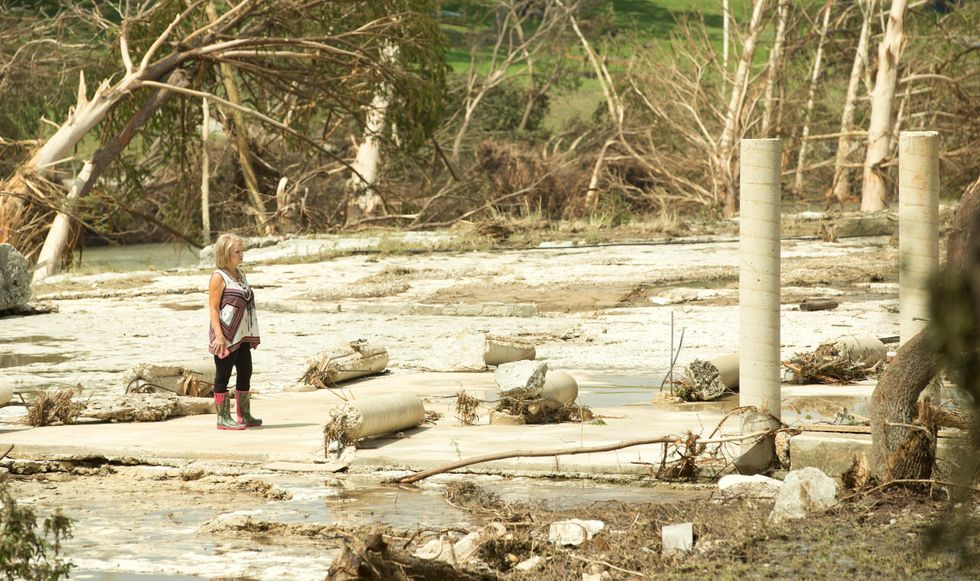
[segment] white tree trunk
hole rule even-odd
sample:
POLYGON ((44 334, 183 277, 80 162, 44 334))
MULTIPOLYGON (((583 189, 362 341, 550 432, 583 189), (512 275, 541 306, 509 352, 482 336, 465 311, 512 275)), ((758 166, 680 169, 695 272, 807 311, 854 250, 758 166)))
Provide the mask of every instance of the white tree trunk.
POLYGON ((823 54, 826 39, 830 21, 831 8, 834 0, 829 0, 824 8, 824 13, 809 86, 808 97, 805 107, 794 184, 794 188, 797 195, 803 194, 803 181, 806 158, 808 151, 808 140, 813 107, 814 107, 817 85, 821 71, 823 54))
POLYGON ((730 0, 722 0, 723 32, 723 46, 722 50, 723 56, 723 67, 727 75, 729 59, 730 33, 730 23, 731 19, 730 0))
POLYGON ((736 208, 736 198, 735 173, 732 164, 734 153, 733 145, 739 135, 740 121, 745 96, 750 77, 751 66, 757 42, 763 28, 762 23, 768 0, 755 0, 748 34, 745 39, 740 60, 733 83, 724 125, 716 155, 716 162, 723 176, 724 198, 723 214, 727 217, 734 216, 736 208))
POLYGON ((773 43, 773 47, 769 55, 767 76, 764 103, 764 110, 760 134, 762 138, 776 137, 771 134, 773 126, 774 110, 778 101, 773 95, 776 84, 781 82, 783 67, 783 49, 785 42, 788 14, 789 0, 779 0, 777 10, 777 26, 773 43))
POLYGON ((907 8, 907 0, 892 0, 886 30, 878 51, 878 68, 874 88, 871 95, 871 115, 868 132, 868 147, 863 169, 863 183, 861 201, 861 210, 867 212, 885 209, 887 188, 883 169, 879 165, 886 160, 891 148, 893 125, 893 111, 898 69, 904 41, 904 19, 907 8))
MULTIPOLYGON (((391 87, 383 81, 374 94, 366 118, 363 139, 358 148, 352 165, 353 171, 348 183, 351 198, 348 207, 348 224, 361 218, 375 215, 382 206, 382 199, 375 189, 381 162, 381 145, 380 138, 384 131, 391 94, 391 87)), ((397 45, 387 45, 383 51, 383 58, 390 63, 394 61, 398 53, 397 45)))
POLYGON ((852 129, 856 107, 857 95, 866 62, 871 20, 875 10, 877 0, 862 0, 863 21, 857 48, 850 75, 847 92, 841 118, 833 182, 833 195, 835 199, 842 202, 851 196, 851 181, 845 164, 853 148, 853 140, 849 133, 852 129))
MULTIPOLYGON (((33 284, 56 273, 60 270, 63 252, 67 245, 71 230, 71 219, 66 213, 58 212, 50 228, 38 257, 37 266, 32 278, 33 284)), ((91 176, 93 165, 90 160, 84 166, 73 182, 67 197, 68 202, 77 199, 79 192, 91 176)))
POLYGON ((202 124, 202 171, 201 194, 202 228, 202 240, 205 245, 210 244, 210 235, 211 229, 209 205, 209 190, 210 164, 209 153, 210 117, 209 104, 206 98, 202 100, 203 119, 202 124))

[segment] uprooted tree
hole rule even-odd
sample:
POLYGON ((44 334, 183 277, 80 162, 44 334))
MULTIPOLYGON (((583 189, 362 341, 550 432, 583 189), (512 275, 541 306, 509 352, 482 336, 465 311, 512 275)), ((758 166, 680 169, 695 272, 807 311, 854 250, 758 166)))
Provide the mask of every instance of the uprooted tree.
MULTIPOLYGON (((938 278, 933 300, 933 319, 928 326, 904 344, 899 350, 894 361, 883 372, 873 393, 871 405, 872 455, 872 472, 881 481, 929 479, 931 475, 936 456, 937 416, 936 402, 919 401, 919 397, 943 366, 959 366, 961 361, 976 361, 980 340, 978 333, 980 326, 980 178, 965 193, 954 215, 947 245, 947 260, 938 278)), ((976 369, 970 367, 955 374, 976 384, 976 369)))
MULTIPOLYGON (((243 166, 260 165, 273 185, 290 169, 294 178, 354 171, 336 145, 375 130, 384 134, 373 136, 407 150, 425 141, 440 117, 445 70, 441 55, 442 37, 431 16, 437 5, 433 0, 350 1, 346 0, 194 1, 164 0, 139 4, 139 13, 124 14, 118 27, 107 17, 98 18, 116 39, 115 59, 123 70, 104 78, 91 93, 81 74, 77 102, 55 131, 0 185, 0 242, 9 242, 52 272, 60 263, 71 240, 70 227, 84 217, 81 208, 110 167, 135 195, 147 190, 145 180, 163 167, 179 173, 171 189, 179 192, 190 164, 187 152, 197 134, 197 107, 202 97, 217 105, 243 166), (381 86, 393 96, 386 112, 389 129, 372 127, 364 118, 381 86), (82 161, 74 158, 83 140, 100 142, 94 154, 82 161), (390 139, 392 126, 398 128, 398 139, 390 139), (262 147, 262 156, 251 149, 262 147)), ((275 216, 266 214, 256 180, 246 179, 250 210, 258 226, 273 223, 275 216)), ((100 200, 87 210, 94 217, 118 208, 149 218, 135 209, 132 192, 129 199, 100 200)), ((195 207, 185 201, 173 204, 180 212, 195 207)), ((112 9, 95 5, 93 11, 112 9)))

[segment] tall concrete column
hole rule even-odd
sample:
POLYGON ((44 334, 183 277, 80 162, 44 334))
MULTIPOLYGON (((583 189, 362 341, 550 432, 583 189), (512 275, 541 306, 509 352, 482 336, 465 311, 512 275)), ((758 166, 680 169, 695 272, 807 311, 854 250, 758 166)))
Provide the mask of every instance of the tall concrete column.
POLYGON ((939 249, 938 226, 939 171, 938 165, 939 135, 934 131, 917 131, 913 132, 901 132, 899 142, 899 234, 900 270, 900 339, 903 343, 918 333, 925 325, 929 317, 929 279, 937 270, 939 249))
MULTIPOLYGON (((939 184, 939 133, 934 131, 908 131, 900 133, 899 144, 899 234, 900 280, 899 300, 900 314, 900 340, 903 344, 924 328, 929 318, 929 279, 936 272, 939 262, 938 214, 939 184)), ((933 401, 938 403, 940 394, 937 383, 926 391, 933 401)))
POLYGON ((780 331, 779 316, 780 294, 780 219, 781 185, 780 173, 781 143, 780 139, 743 139, 741 143, 740 172, 740 236, 739 304, 740 328, 739 355, 739 406, 754 406, 780 419, 780 331))

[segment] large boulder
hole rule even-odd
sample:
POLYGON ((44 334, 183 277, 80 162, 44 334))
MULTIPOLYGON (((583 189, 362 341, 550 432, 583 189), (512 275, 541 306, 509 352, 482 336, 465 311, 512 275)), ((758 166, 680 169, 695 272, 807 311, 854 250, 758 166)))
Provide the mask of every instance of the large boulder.
POLYGON ((31 295, 30 274, 27 260, 11 244, 1 243, 0 248, 0 311, 19 307, 26 304, 31 295))
POLYGON ((836 481, 815 467, 806 467, 788 473, 776 498, 776 503, 769 517, 770 522, 779 523, 787 520, 803 518, 809 514, 829 509, 837 503, 837 494, 838 486, 836 481))

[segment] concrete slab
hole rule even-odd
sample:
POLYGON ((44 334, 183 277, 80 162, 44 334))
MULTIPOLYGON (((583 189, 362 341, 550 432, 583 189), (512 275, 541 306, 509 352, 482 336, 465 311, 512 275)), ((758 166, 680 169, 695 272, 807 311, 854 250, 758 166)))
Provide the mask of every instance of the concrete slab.
MULTIPOLYGON (((294 393, 254 394, 253 411, 266 422, 262 428, 237 432, 216 430, 214 415, 183 417, 155 423, 112 424, 85 424, 36 428, 0 424, 0 446, 14 445, 11 457, 42 459, 99 456, 121 461, 161 463, 201 459, 262 462, 296 462, 308 465, 325 461, 322 446, 322 428, 328 409, 346 399, 410 390, 423 398, 427 410, 444 414, 436 423, 388 437, 365 441, 357 454, 352 468, 397 467, 415 470, 426 469, 458 459, 506 450, 526 449, 535 450, 607 444, 638 437, 686 433, 711 433, 724 414, 722 409, 694 412, 659 409, 647 404, 612 406, 595 410, 602 421, 582 424, 489 426, 485 415, 478 425, 464 426, 454 416, 455 394, 460 390, 495 392, 492 373, 414 373, 401 371, 347 383, 344 389, 294 393)), ((652 444, 605 453, 553 458, 517 458, 475 466, 478 472, 644 474, 661 461, 662 447, 652 444)))

